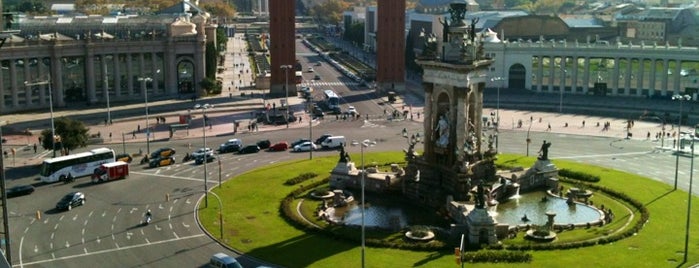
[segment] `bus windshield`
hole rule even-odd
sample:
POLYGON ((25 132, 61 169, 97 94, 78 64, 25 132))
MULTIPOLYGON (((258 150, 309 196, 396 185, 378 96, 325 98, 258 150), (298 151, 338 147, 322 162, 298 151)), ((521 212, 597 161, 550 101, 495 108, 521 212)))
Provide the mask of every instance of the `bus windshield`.
POLYGON ((40 170, 40 176, 42 181, 47 182, 54 182, 69 175, 76 177, 91 175, 95 168, 98 168, 100 164, 115 162, 115 155, 114 151, 108 148, 99 148, 90 151, 71 155, 58 157, 44 160, 40 170))

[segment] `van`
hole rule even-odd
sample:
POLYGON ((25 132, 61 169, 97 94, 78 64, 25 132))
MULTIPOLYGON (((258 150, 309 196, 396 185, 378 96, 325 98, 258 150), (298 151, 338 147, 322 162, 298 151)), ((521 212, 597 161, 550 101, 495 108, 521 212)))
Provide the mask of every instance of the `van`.
POLYGON ((339 148, 345 145, 346 145, 346 140, 344 136, 332 136, 325 139, 325 140, 321 142, 321 145, 323 149, 332 149, 339 148))
POLYGON ((238 263, 236 259, 227 255, 223 253, 215 253, 210 259, 208 267, 223 268, 242 268, 242 266, 238 263))

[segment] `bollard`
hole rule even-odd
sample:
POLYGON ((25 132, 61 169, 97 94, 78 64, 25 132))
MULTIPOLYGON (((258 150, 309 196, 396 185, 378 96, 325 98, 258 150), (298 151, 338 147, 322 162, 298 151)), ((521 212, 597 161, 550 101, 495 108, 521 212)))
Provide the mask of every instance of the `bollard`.
POLYGON ((166 193, 166 201, 169 201, 170 200, 170 196, 169 193, 166 193))
POLYGON ((36 213, 36 218, 37 220, 41 220, 41 213, 38 209, 36 213))

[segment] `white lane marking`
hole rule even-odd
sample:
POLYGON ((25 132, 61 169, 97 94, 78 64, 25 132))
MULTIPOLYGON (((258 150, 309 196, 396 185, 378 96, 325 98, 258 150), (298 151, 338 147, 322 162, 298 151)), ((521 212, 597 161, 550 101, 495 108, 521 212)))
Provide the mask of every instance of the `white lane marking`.
POLYGON ((160 228, 156 223, 155 228, 157 231, 161 231, 163 229, 161 228, 160 228))
POLYGON ((150 244, 150 242, 146 237, 145 239, 146 243, 149 244, 150 244))
POLYGON ((101 238, 100 240, 99 235, 96 239, 96 241, 99 245, 101 242, 101 238))
POLYGON ((131 208, 129 212, 131 214, 133 214, 134 211, 138 211, 138 208, 134 208, 136 207, 132 208, 131 208))
POLYGON ((75 216, 71 219, 74 221, 76 221, 78 217, 78 214, 74 215, 75 216))
POLYGON ((31 218, 29 225, 33 224, 36 220, 36 218, 31 218))
POLYGON ((85 233, 85 228, 83 228, 81 232, 82 235, 86 234, 85 233))
POLYGON ((119 244, 115 242, 115 245, 117 249, 121 249, 120 248, 119 244))
POLYGON ((129 232, 126 232, 126 236, 127 240, 131 240, 130 239, 133 234, 134 233, 129 232))
POLYGON ((113 216, 113 220, 111 221, 115 222, 117 220, 117 216, 115 216, 117 215, 113 216))
POLYGON ((51 253, 51 256, 54 261, 56 258, 54 253, 51 253))
POLYGON ((99 251, 92 252, 87 254, 81 254, 68 256, 64 256, 59 258, 55 258, 54 254, 52 252, 52 259, 36 261, 34 262, 25 263, 22 265, 35 265, 39 264, 52 262, 58 260, 64 260, 76 258, 90 255, 94 255, 113 252, 118 251, 131 249, 138 248, 150 245, 162 244, 176 241, 201 237, 206 235, 204 234, 198 234, 196 235, 188 236, 180 238, 176 238, 158 241, 156 242, 151 242, 143 244, 139 244, 127 246, 122 248, 117 245, 117 248, 108 249, 99 251))
POLYGON ((179 237, 174 231, 173 234, 178 240, 179 238, 179 237))
POLYGON ((70 245, 68 241, 65 242, 65 247, 68 248, 70 247, 70 245))
POLYGON ((59 224, 58 223, 54 225, 54 230, 56 230, 58 228, 59 224))
POLYGON ((115 240, 115 235, 113 234, 111 234, 112 239, 115 240))
POLYGON ((59 221, 62 221, 65 216, 66 215, 61 215, 63 216, 59 217, 59 221))
POLYGON ((28 232, 29 228, 30 227, 25 227, 24 233, 26 234, 28 232))
POLYGON ((50 249, 53 249, 53 242, 50 242, 50 249))
POLYGON ((169 223, 169 226, 171 230, 173 229, 172 225, 173 224, 169 223))
POLYGON ((189 198, 187 198, 185 202, 186 204, 190 204, 191 202, 189 198))
POLYGON ((87 254, 88 252, 88 251, 85 247, 84 249, 84 253, 87 254))
POLYGON ((173 204, 176 204, 178 202, 179 198, 175 198, 177 199, 174 199, 173 204))
MULTIPOLYGON (((35 253, 39 252, 38 251, 38 245, 35 245, 34 250, 35 253)), ((20 259, 21 261, 21 256, 20 259)))
POLYGON ((81 239, 83 245, 85 242, 85 241, 84 237, 81 239))
POLYGON ((580 155, 564 157, 557 157, 557 159, 569 159, 590 158, 610 157, 619 156, 640 155, 644 155, 649 153, 649 151, 643 151, 641 152, 632 152, 622 153, 604 154, 584 155, 580 155))
POLYGON ((142 228, 140 229, 141 235, 145 235, 144 229, 142 228))
POLYGON ((104 217, 106 216, 106 211, 104 211, 101 216, 104 217))
MULTIPOLYGON (((22 249, 24 237, 23 235, 20 240, 19 249, 19 253, 18 251, 19 257, 20 267, 23 267, 22 260, 22 249)), ((35 244, 35 252, 36 254, 37 249, 35 244)), ((3 251, 3 255, 6 255, 5 251, 4 253, 3 251)))
POLYGON ((188 177, 175 176, 169 175, 155 174, 140 172, 132 172, 130 173, 141 175, 153 177, 154 176, 165 178, 176 179, 194 181, 203 181, 203 179, 194 178, 188 177))
POLYGON ((114 224, 111 225, 111 229, 113 232, 114 228, 114 224))
POLYGON ((84 226, 87 226, 89 220, 87 218, 84 222, 84 226))
POLYGON ((55 233, 53 232, 52 231, 50 238, 52 241, 54 238, 55 233))
POLYGON ((92 216, 94 211, 91 211, 88 215, 88 217, 91 217, 92 216))
POLYGON ((188 225, 184 222, 182 222, 182 224, 185 228, 189 228, 191 226, 189 225, 188 225))

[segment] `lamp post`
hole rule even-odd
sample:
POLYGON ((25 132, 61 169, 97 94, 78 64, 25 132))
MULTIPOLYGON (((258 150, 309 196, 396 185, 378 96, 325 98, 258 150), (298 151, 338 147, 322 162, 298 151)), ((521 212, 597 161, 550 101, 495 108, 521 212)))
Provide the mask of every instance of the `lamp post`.
POLYGON ((692 195, 693 172, 694 166, 694 157, 695 159, 694 150, 694 146, 695 138, 696 137, 692 136, 691 151, 690 177, 689 183, 688 196, 688 201, 686 221, 685 237, 684 250, 684 255, 683 260, 685 264, 687 261, 688 254, 689 232, 690 228, 691 204, 693 196, 692 195))
POLYGON ((367 147, 373 146, 375 143, 367 139, 362 141, 360 148, 361 154, 362 175, 361 182, 361 267, 365 267, 365 180, 366 168, 364 164, 364 148, 367 147))
POLYGON ((681 95, 677 94, 672 96, 673 101, 674 100, 679 100, 680 105, 679 106, 679 113, 677 137, 677 141, 676 146, 677 144, 676 162, 675 173, 674 190, 678 189, 677 188, 678 180, 678 176, 679 154, 679 150, 682 139, 681 138, 682 109, 682 105, 685 100, 687 101, 692 99, 693 98, 689 95, 681 95))
POLYGON ((203 116, 203 124, 202 128, 203 132, 203 137, 204 159, 203 163, 204 167, 204 180, 205 202, 205 208, 208 208, 208 194, 207 167, 208 153, 206 150, 206 127, 208 119, 207 120, 206 111, 215 106, 207 104, 201 105, 198 104, 194 106, 194 109, 201 109, 203 116))
POLYGON ((499 127, 499 123, 500 119, 499 114, 499 107, 500 97, 499 99, 500 93, 500 89, 502 86, 502 81, 506 81, 506 78, 502 77, 494 77, 490 80, 494 82, 499 81, 497 89, 497 93, 496 112, 496 119, 495 126, 496 138, 495 142, 496 152, 498 149, 498 145, 499 127))
POLYGON ((53 109, 52 96, 53 94, 51 84, 51 79, 50 74, 47 79, 48 80, 31 83, 27 81, 24 82, 25 86, 47 85, 49 92, 49 97, 50 115, 50 119, 52 134, 52 141, 51 139, 52 145, 53 156, 55 159, 56 155, 56 147, 55 145, 56 141, 56 137, 54 119, 53 109))
POLYGON ((110 124, 111 124, 112 120, 111 119, 110 102, 110 98, 108 82, 108 74, 105 68, 105 90, 107 106, 107 123, 110 124))
POLYGON ((286 112, 285 117, 286 125, 287 129, 289 126, 288 114, 289 110, 288 95, 288 72, 292 67, 292 65, 281 65, 280 68, 283 69, 284 69, 285 75, 285 83, 284 87, 285 91, 285 100, 286 112))
MULTIPOLYGON (((145 105, 146 127, 146 132, 147 156, 150 155, 150 148, 149 144, 150 138, 149 117, 148 99, 147 86, 147 82, 151 82, 153 80, 152 77, 139 77, 137 80, 142 82, 142 88, 144 92, 145 105)), ((156 74, 160 72, 159 68, 156 72, 156 74)))
MULTIPOLYGON (((212 195, 217 198, 217 199, 219 203, 219 221, 220 235, 220 239, 223 240, 223 229, 222 210, 222 202, 220 198, 216 193, 212 192, 211 193, 212 195)), ((205 160, 204 162, 206 162, 205 160)))

